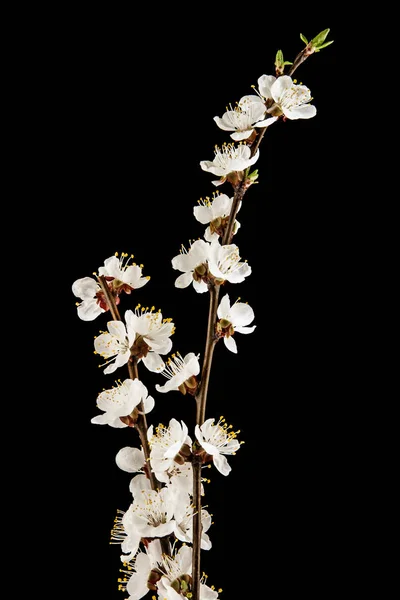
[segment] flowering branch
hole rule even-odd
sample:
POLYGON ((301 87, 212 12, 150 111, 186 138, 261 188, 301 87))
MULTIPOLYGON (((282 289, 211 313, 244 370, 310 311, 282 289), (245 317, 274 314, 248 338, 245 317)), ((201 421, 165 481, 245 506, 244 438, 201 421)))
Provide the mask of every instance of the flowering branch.
POLYGON ((238 300, 232 304, 227 293, 219 300, 222 284, 243 282, 251 273, 251 267, 241 259, 238 246, 231 241, 241 225, 236 219, 245 194, 258 178, 258 170, 249 171, 259 157, 259 147, 267 129, 276 122, 312 118, 316 113, 309 88, 290 77, 309 56, 332 43, 325 41, 329 30, 324 30, 309 42, 301 33, 301 38, 306 45, 292 63, 285 61, 281 49, 276 54, 275 75, 261 75, 256 94, 244 96, 235 106, 229 105, 222 117, 213 117, 219 128, 229 132, 234 141, 215 148, 214 161, 200 161, 201 168, 220 178, 212 183, 217 186, 229 181, 233 189, 233 197, 216 193, 199 201, 193 212, 198 222, 208 225, 202 239, 191 242, 188 251, 184 246, 172 260, 172 267, 181 272, 175 281, 176 288, 193 287, 197 293, 210 293, 206 339, 202 367, 199 363, 199 355, 189 351, 184 357, 177 351, 164 361, 162 357, 171 351, 175 326, 171 318, 163 318, 162 311, 136 304, 135 310, 126 310, 122 320, 118 308, 120 297, 142 287, 151 278, 142 276, 142 266, 132 262, 135 256, 124 253, 107 258, 96 279, 85 277, 73 282, 72 291, 82 301, 77 304, 78 316, 86 322, 108 311, 112 318, 94 342, 95 352, 104 359, 104 374, 112 373, 125 364, 130 377, 97 395, 97 406, 103 413, 92 418, 92 423, 118 428, 135 427, 139 433, 141 448, 124 447, 117 453, 116 462, 123 471, 136 474, 129 483, 133 500, 126 512, 119 510, 112 532, 112 542, 121 544, 124 577, 119 579, 119 590, 128 592, 130 600, 139 600, 152 591, 161 599, 217 600, 222 590, 206 584, 206 578, 201 578, 201 549, 209 550, 212 545, 207 533, 212 522, 211 515, 202 506, 202 467, 209 462, 225 477, 232 470, 225 455, 235 455, 242 443, 224 417, 206 419, 206 407, 215 346, 221 338, 228 350, 237 354, 236 333, 249 334, 255 330, 253 308, 238 300), (138 367, 140 361, 151 372, 162 374, 168 381, 163 385, 156 384, 155 389, 160 393, 175 391, 193 396, 196 403, 195 439, 190 437, 187 424, 172 417, 168 425, 148 426, 146 415, 154 408, 155 401, 139 378, 138 367), (285 75, 285 65, 292 66, 285 75))
MULTIPOLYGON (((149 468, 150 452, 147 436, 148 427, 143 402, 142 400, 137 407, 139 413, 137 419, 135 426, 139 434, 140 439, 147 467, 146 471, 150 481, 151 487, 154 490, 158 490, 160 486, 155 477, 154 472, 149 468)), ((115 299, 108 286, 104 275, 100 275, 97 279, 101 288, 112 316, 115 321, 122 321, 116 304, 115 299)), ((137 361, 136 357, 131 357, 127 364, 128 368, 129 376, 131 380, 139 379, 137 361)))

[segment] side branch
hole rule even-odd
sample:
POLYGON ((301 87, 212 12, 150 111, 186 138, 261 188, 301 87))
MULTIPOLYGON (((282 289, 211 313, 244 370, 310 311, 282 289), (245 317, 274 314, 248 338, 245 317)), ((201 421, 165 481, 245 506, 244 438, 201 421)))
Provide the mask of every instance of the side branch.
POLYGON ((121 320, 121 318, 114 298, 108 287, 105 277, 103 275, 97 277, 100 286, 105 297, 106 301, 111 313, 113 320, 121 320))
POLYGON ((215 336, 215 326, 217 313, 220 285, 209 284, 210 302, 205 353, 202 368, 199 391, 196 395, 196 401, 197 405, 196 409, 196 422, 198 425, 202 425, 205 419, 205 412, 208 388, 212 362, 213 354, 217 339, 215 336))

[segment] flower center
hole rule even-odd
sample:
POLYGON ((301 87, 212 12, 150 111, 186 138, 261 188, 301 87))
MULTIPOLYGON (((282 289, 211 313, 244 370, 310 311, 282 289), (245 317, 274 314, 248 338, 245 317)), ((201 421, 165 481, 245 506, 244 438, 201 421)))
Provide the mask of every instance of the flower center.
POLYGON ((300 85, 292 85, 284 94, 281 100, 280 105, 288 109, 299 106, 303 104, 308 103, 311 99, 310 89, 300 85))
POLYGON ((176 442, 179 440, 175 438, 172 435, 170 427, 166 427, 161 423, 155 428, 155 433, 149 442, 151 447, 155 446, 165 451, 176 442))
POLYGON ((219 267, 222 273, 230 273, 237 268, 238 268, 238 264, 240 260, 239 252, 237 247, 231 251, 224 259, 224 260, 219 262, 219 267))
POLYGON ((225 446, 229 442, 237 438, 237 434, 239 434, 241 430, 235 431, 230 431, 233 426, 227 424, 225 418, 221 416, 218 422, 214 425, 212 425, 212 433, 209 439, 209 443, 213 445, 218 448, 225 446))
POLYGON ((150 525, 155 527, 163 523, 167 522, 167 518, 166 508, 161 496, 160 496, 158 492, 142 490, 143 497, 140 498, 140 503, 134 504, 132 510, 137 513, 138 516, 144 520, 150 525))
POLYGON ((239 152, 238 148, 232 143, 224 143, 220 149, 217 145, 214 150, 215 156, 214 162, 223 168, 228 168, 231 161, 237 159, 239 156, 239 152))

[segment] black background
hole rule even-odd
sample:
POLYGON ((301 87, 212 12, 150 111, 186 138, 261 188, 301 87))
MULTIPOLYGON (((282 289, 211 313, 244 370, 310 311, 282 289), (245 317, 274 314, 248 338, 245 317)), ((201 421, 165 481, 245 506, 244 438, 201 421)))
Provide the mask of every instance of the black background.
MULTIPOLYGON (((212 118, 223 114, 226 105, 249 93, 261 74, 272 74, 276 50, 281 48, 289 60, 302 48, 299 32, 311 37, 329 25, 334 45, 308 59, 295 76, 310 87, 318 113, 314 119, 275 124, 266 134, 258 159, 259 184, 249 189, 238 217, 242 225, 234 240, 254 271, 242 284, 225 286, 232 302, 239 296, 254 308, 257 328, 251 336, 236 336, 238 355, 228 352, 221 341, 216 348, 206 416, 225 416, 246 442, 236 456, 229 459, 233 470, 227 478, 210 469, 205 501, 216 522, 209 531, 214 547, 202 556, 209 583, 224 589, 223 598, 252 598, 269 589, 275 599, 302 589, 315 596, 334 588, 336 570, 342 569, 336 548, 346 491, 341 465, 346 433, 340 397, 339 372, 349 367, 341 361, 338 333, 347 288, 341 279, 341 249, 346 237, 336 144, 341 135, 339 69, 340 31, 329 14, 300 15, 293 23, 282 17, 248 15, 248 20, 225 12, 202 19, 200 14, 183 15, 186 27, 173 23, 175 12, 166 12, 168 25, 154 30, 150 21, 136 23, 133 32, 114 19, 107 24, 107 15, 74 23, 60 44, 54 29, 55 56, 48 58, 48 140, 51 157, 48 190, 54 197, 53 218, 58 226, 46 232, 46 242, 58 252, 57 303, 48 303, 62 333, 62 360, 54 349, 55 388, 46 414, 53 427, 47 435, 56 451, 58 467, 49 469, 50 503, 60 507, 56 528, 66 547, 73 544, 64 585, 74 597, 123 598, 117 590, 120 549, 107 544, 116 510, 128 508, 130 475, 117 469, 114 456, 121 447, 139 445, 136 432, 92 425, 98 391, 113 384, 114 375, 105 376, 93 351, 93 336, 106 327, 104 316, 89 324, 78 320, 71 290, 73 280, 90 275, 115 251, 133 253, 151 279, 145 287, 121 299, 122 312, 137 305, 155 306, 176 323, 173 351, 203 353, 209 297, 173 287, 178 273, 171 269, 171 259, 188 240, 202 236, 204 228, 192 216, 198 199, 214 192, 213 176, 200 170, 199 161, 212 159, 214 144, 229 140, 228 134, 218 129, 212 118), (85 583, 78 593, 75 588, 83 578, 85 583)), ((175 391, 161 396, 153 387, 161 378, 141 368, 140 375, 157 402, 148 422, 156 424, 175 417, 194 427, 194 402, 175 391)), ((229 183, 219 190, 230 195, 229 183)), ((126 372, 121 369, 114 376, 123 378, 126 372)))

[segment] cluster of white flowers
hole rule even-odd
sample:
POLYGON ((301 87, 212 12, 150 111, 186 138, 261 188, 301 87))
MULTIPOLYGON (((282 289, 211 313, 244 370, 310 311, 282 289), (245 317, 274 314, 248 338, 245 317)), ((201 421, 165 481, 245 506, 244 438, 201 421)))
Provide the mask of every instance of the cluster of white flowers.
MULTIPOLYGON (((143 266, 132 262, 134 257, 125 253, 106 258, 95 277, 78 278, 71 290, 82 301, 77 304, 78 317, 87 322, 110 310, 113 318, 94 340, 94 351, 104 359, 104 375, 128 364, 129 378, 115 381, 115 386, 102 391, 97 398, 97 406, 101 413, 92 418, 92 423, 109 425, 114 428, 138 428, 142 447, 123 447, 116 456, 116 463, 121 470, 134 475, 129 484, 132 500, 126 512, 118 511, 111 534, 112 543, 121 545, 122 576, 119 580, 119 589, 128 592, 130 600, 139 600, 151 592, 160 600, 176 600, 193 597, 194 575, 192 567, 193 521, 195 516, 201 532, 195 542, 208 551, 212 545, 208 532, 213 518, 202 505, 198 490, 204 495, 203 479, 194 481, 195 467, 214 467, 225 477, 232 471, 226 456, 235 455, 241 444, 237 439, 238 433, 223 417, 202 419, 193 428, 193 441, 186 423, 171 417, 168 425, 147 426, 146 415, 155 407, 155 400, 138 376, 138 364, 142 363, 149 371, 163 375, 168 382, 155 385, 156 392, 164 394, 173 390, 200 398, 202 391, 200 355, 191 352, 183 356, 178 352, 163 360, 171 351, 175 326, 171 318, 163 318, 162 311, 137 304, 135 310, 125 310, 122 320, 117 309, 123 292, 129 294, 145 285, 150 278, 142 275, 143 266)), ((248 173, 259 157, 258 131, 269 127, 279 120, 309 119, 316 114, 309 89, 290 77, 262 75, 258 80, 257 94, 242 97, 235 106, 229 105, 223 115, 214 119, 219 128, 230 133, 233 141, 216 147, 213 161, 200 161, 201 168, 220 178, 212 182, 216 187, 230 181, 234 191, 232 197, 215 191, 211 197, 201 198, 192 211, 196 220, 206 227, 203 238, 190 242, 188 250, 183 245, 179 254, 172 259, 172 267, 181 273, 174 282, 177 289, 192 286, 199 294, 211 291, 218 295, 222 285, 242 283, 253 271, 242 257, 238 246, 230 242, 241 226, 235 218, 241 207, 243 194, 258 179, 257 171, 248 173)), ((239 299, 231 305, 227 292, 210 312, 211 334, 209 329, 207 341, 213 344, 222 338, 227 349, 237 354, 236 333, 249 334, 255 330, 253 309, 239 299)), ((222 590, 208 586, 204 575, 200 582, 200 600, 216 600, 222 590)))

